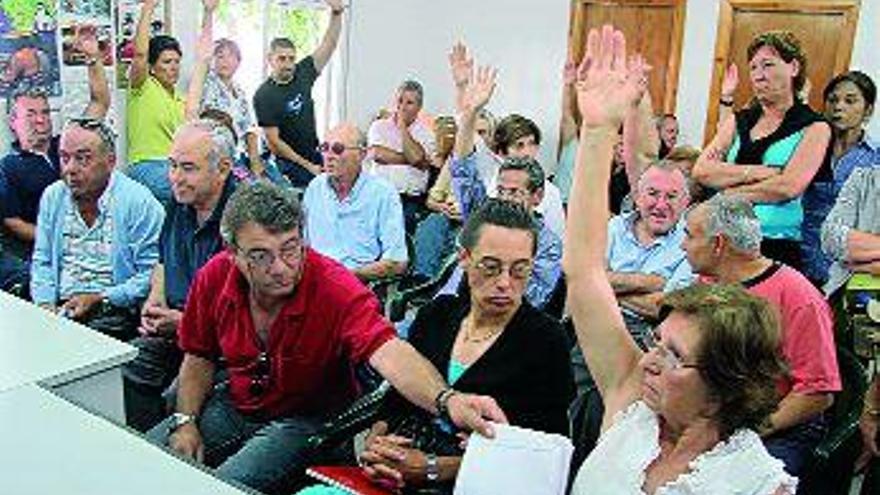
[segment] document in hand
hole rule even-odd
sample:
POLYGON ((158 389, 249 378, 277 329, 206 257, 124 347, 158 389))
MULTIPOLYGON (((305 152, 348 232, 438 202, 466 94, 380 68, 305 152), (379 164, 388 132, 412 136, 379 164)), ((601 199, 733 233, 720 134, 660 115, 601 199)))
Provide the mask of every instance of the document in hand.
POLYGON ((561 435, 541 432, 508 425, 494 424, 495 439, 488 439, 476 434, 471 436, 458 473, 454 495, 496 495, 502 493, 506 495, 561 495, 565 492, 573 447, 569 439, 561 435))

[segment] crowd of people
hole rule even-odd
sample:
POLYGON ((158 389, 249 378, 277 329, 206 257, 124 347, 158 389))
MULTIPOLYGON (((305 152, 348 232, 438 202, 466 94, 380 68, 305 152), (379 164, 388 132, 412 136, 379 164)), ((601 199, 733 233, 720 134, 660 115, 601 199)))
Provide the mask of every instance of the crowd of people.
MULTIPOLYGON (((835 76, 822 91, 824 108, 813 110, 807 102, 807 56, 792 33, 776 30, 755 36, 747 50, 751 103, 733 108, 740 71, 732 65, 723 78, 717 133, 703 150, 680 144, 676 115, 655 115, 647 85, 648 64, 611 25, 589 31, 582 60, 565 65, 559 162, 552 168, 538 159, 543 133, 532 119, 514 112, 497 120, 488 107, 497 86, 495 66, 477 64, 465 44, 452 46, 448 62, 455 107, 433 119, 423 108, 425 87, 411 79, 397 87, 393 108, 378 115, 367 131, 343 122, 317 137, 311 88, 338 45, 345 7, 341 0, 327 0, 331 20, 316 51, 301 58, 289 38, 273 39, 268 50, 269 76, 251 98, 234 79, 243 54, 232 39, 213 40, 213 15, 219 0, 206 0, 192 79, 185 94, 177 91, 183 47, 169 35, 148 36, 156 0, 144 0, 135 38, 127 102, 127 159, 117 155, 115 132, 103 121, 111 99, 93 30, 82 30, 75 42, 87 56, 91 99, 82 117, 70 119, 54 134, 46 92, 22 87, 8 98, 9 123, 16 142, 0 163, 1 289, 136 347, 139 355, 123 368, 127 423, 151 440, 213 468, 217 475, 266 493, 289 493, 304 486, 304 469, 324 459, 309 440, 369 389, 372 375, 390 383, 355 461, 374 482, 410 492, 451 493, 469 432, 493 436, 492 420, 567 436, 576 444, 570 491, 575 494, 697 493, 794 494, 814 448, 829 431, 828 412, 843 387, 837 349, 852 344, 840 302, 853 273, 880 275, 880 149, 864 132, 877 100, 873 79, 856 70, 835 76), (439 287, 399 333, 382 312, 388 282, 406 288, 439 287)), ((876 444, 880 399, 876 381, 863 400, 864 462, 880 454, 876 444)), ((332 487, 312 486, 302 493, 336 493, 332 487)))

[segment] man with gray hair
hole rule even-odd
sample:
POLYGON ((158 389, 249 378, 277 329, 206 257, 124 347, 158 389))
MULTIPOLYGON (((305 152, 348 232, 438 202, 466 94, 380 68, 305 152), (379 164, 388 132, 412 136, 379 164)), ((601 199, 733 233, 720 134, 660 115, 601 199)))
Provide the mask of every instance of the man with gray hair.
POLYGON ((148 293, 150 273, 158 259, 158 240, 164 216, 161 206, 145 187, 114 170, 116 159, 113 133, 102 121, 87 119, 70 119, 61 136, 59 150, 62 180, 54 183, 45 190, 40 201, 31 274, 31 294, 35 303, 122 340, 128 340, 136 334, 137 309, 148 293))
POLYGON ((215 256, 195 275, 178 332, 178 342, 184 354, 179 376, 176 412, 148 434, 155 441, 166 442, 177 452, 215 467, 217 476, 269 493, 290 493, 286 482, 298 476, 311 461, 307 439, 331 417, 346 408, 357 394, 353 366, 368 363, 409 401, 437 415, 447 417, 456 425, 492 435, 484 417, 505 422, 504 414, 492 398, 457 392, 449 387, 435 368, 407 343, 396 337, 393 327, 380 314, 377 299, 347 268, 307 247, 303 234, 304 215, 293 191, 260 181, 239 186, 227 204, 221 222, 221 232, 228 249, 215 256), (218 362, 225 363, 229 386, 212 387, 218 362))
POLYGON ((187 123, 176 132, 169 158, 169 182, 174 196, 167 207, 159 243, 159 261, 153 270, 149 295, 142 308, 139 330, 140 336, 131 343, 139 349, 138 357, 124 367, 127 424, 140 431, 145 431, 166 416, 162 390, 168 386, 176 374, 182 357, 176 343, 176 336, 188 290, 197 270, 223 248, 219 225, 223 209, 235 186, 235 177, 230 172, 234 162, 235 142, 232 133, 224 124, 211 120, 198 120, 187 123))
POLYGON ((749 201, 735 196, 719 194, 688 213, 685 239, 682 244, 693 270, 708 281, 726 284, 742 284, 750 292, 766 299, 778 310, 782 332, 782 354, 790 368, 788 376, 781 379, 778 387, 782 397, 778 409, 765 420, 761 433, 768 451, 784 462, 789 473, 796 476, 800 474, 809 451, 822 437, 825 430, 824 411, 833 403, 833 394, 841 390, 834 340, 832 313, 821 293, 798 271, 761 255, 760 247, 762 238, 760 222, 749 201))
POLYGON ((388 117, 374 121, 368 131, 368 143, 370 155, 375 165, 373 172, 389 180, 401 195, 407 232, 412 232, 425 209, 426 194, 429 175, 430 159, 434 152, 434 133, 430 127, 417 118, 422 108, 424 95, 421 84, 415 81, 407 80, 402 83, 397 90, 395 111, 388 117))

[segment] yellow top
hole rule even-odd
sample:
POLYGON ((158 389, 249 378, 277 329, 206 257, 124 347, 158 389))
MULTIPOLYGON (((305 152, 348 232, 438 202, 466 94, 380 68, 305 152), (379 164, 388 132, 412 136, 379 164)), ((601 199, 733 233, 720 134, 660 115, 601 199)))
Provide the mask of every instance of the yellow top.
POLYGON ((127 128, 128 162, 135 163, 143 160, 164 159, 168 157, 175 131, 185 120, 185 101, 175 90, 174 94, 168 92, 156 78, 150 75, 139 88, 130 88, 128 96, 127 111, 127 128))

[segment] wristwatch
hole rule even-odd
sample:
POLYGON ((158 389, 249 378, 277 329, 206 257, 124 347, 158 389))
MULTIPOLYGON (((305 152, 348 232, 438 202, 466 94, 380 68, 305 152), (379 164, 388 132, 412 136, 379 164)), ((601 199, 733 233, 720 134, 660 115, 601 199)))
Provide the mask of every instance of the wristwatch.
POLYGON ((440 417, 449 417, 448 402, 450 398, 458 392, 451 388, 447 388, 442 391, 436 396, 435 401, 435 405, 437 412, 440 417))
POLYGON ((181 427, 189 423, 193 423, 197 420, 197 415, 193 414, 188 414, 176 412, 171 415, 169 426, 169 434, 173 433, 181 427))
POLYGON ((440 475, 437 455, 429 452, 426 456, 426 462, 425 475, 427 481, 432 483, 438 481, 440 475))

